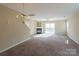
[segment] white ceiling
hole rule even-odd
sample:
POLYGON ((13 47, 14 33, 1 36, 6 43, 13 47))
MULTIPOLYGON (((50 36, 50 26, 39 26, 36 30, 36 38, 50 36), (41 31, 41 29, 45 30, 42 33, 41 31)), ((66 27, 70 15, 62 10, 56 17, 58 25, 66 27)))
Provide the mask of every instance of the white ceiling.
POLYGON ((24 10, 23 8, 23 4, 21 3, 4 3, 0 5, 3 5, 10 8, 25 14, 27 15, 32 14, 36 15, 31 17, 31 18, 35 20, 42 20, 40 21, 44 20, 45 22, 46 19, 53 20, 59 20, 63 19, 64 20, 66 16, 67 18, 69 16, 78 10, 79 10, 79 4, 77 3, 73 3, 67 4, 69 3, 62 3, 64 4, 60 3, 24 3, 24 10), (23 11, 24 11, 24 12, 23 13, 23 11), (65 16, 65 17, 64 17, 64 16, 65 16))

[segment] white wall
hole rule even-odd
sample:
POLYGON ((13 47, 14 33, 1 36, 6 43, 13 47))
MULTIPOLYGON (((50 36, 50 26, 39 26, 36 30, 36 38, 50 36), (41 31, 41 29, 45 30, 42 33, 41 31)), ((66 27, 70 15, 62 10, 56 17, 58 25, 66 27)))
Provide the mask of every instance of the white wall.
POLYGON ((56 21, 55 24, 55 33, 58 34, 62 34, 60 35, 65 34, 66 30, 65 23, 65 21, 56 21))
POLYGON ((0 4, 0 52, 10 47, 11 46, 12 46, 24 40, 25 40, 30 36, 29 31, 30 31, 28 27, 24 24, 22 22, 22 17, 20 16, 19 17, 17 20, 16 15, 20 15, 22 15, 20 13, 10 9, 2 6, 0 4))
POLYGON ((77 43, 79 44, 79 13, 78 12, 73 15, 69 17, 67 23, 68 21, 67 33, 68 31, 68 36, 77 43))

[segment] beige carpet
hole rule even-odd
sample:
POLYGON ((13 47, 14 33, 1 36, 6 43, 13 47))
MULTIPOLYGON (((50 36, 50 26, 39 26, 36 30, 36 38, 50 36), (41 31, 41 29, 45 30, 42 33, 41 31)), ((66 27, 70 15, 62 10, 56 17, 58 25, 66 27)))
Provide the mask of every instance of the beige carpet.
POLYGON ((79 45, 78 45, 73 41, 66 36, 61 35, 49 34, 43 34, 39 35, 35 35, 29 40, 21 44, 20 44, 17 46, 2 53, 0 55, 5 56, 62 56, 69 55, 67 56, 73 55, 71 56, 75 55, 73 56, 78 55, 79 55, 79 45))

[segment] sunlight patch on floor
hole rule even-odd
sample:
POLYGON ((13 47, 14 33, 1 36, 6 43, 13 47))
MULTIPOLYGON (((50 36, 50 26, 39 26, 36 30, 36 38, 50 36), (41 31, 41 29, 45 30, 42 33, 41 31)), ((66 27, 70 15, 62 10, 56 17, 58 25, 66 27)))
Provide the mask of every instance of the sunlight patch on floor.
POLYGON ((66 40, 65 43, 66 44, 68 45, 69 44, 69 40, 66 40))

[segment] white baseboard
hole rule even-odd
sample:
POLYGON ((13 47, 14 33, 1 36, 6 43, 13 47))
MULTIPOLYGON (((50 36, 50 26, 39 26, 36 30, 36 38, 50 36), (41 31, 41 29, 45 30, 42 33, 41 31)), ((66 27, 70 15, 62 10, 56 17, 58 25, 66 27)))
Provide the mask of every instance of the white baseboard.
POLYGON ((75 43, 79 45, 79 42, 73 39, 68 35, 67 36, 71 39, 75 42, 75 43))
POLYGON ((72 39, 75 43, 79 45, 79 42, 73 39, 72 39))
POLYGON ((74 40, 72 41, 76 42, 79 46, 79 42, 74 40))
POLYGON ((0 53, 1 53, 10 49, 16 46, 17 45, 18 45, 30 39, 30 37, 18 43, 8 47, 7 48, 0 51, 0 53))

